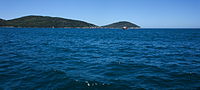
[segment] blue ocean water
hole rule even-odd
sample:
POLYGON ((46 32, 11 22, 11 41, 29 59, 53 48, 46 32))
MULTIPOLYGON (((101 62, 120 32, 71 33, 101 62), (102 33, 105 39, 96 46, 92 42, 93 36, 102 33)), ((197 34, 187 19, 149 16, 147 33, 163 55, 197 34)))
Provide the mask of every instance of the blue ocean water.
POLYGON ((200 89, 200 29, 138 29, 132 30, 110 29, 71 29, 23 28, 0 28, 0 89, 70 89, 74 90, 79 89, 94 89, 99 90, 106 89, 110 90, 117 89, 159 89, 200 89))

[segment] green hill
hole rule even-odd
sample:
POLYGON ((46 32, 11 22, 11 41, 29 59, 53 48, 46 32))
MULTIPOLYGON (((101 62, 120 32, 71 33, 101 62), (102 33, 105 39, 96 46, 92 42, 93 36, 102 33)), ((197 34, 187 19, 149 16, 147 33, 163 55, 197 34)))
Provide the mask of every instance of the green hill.
POLYGON ((132 28, 139 28, 141 27, 137 25, 126 21, 120 21, 122 22, 118 22, 111 24, 103 26, 101 27, 108 28, 121 28, 125 27, 132 28))
POLYGON ((72 27, 72 28, 77 27, 96 27, 96 25, 88 23, 83 21, 68 19, 61 18, 57 17, 41 16, 27 16, 23 17, 10 20, 7 20, 5 24, 4 20, 5 21, 4 19, 1 23, 0 21, 0 26, 6 26, 21 27, 42 27, 46 28, 53 27, 57 28, 72 27))
POLYGON ((30 16, 26 16, 14 19, 8 20, 6 20, 0 19, 0 27, 30 27, 35 28, 33 27, 40 28, 53 28, 51 27, 60 28, 95 28, 93 27, 102 28, 120 28, 124 27, 133 28, 139 28, 141 27, 137 25, 126 21, 123 21, 115 23, 100 27, 93 24, 78 20, 67 19, 58 17, 42 16, 36 16, 32 15, 30 16))

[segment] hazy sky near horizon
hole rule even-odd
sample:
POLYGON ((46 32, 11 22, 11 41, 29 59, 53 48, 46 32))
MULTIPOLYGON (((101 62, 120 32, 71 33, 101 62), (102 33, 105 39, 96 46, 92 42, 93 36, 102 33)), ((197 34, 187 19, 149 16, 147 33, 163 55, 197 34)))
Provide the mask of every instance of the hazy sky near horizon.
POLYGON ((108 24, 119 21, 129 21, 137 24, 145 28, 200 28, 200 0, 0 0, 0 18, 5 19, 11 19, 20 17, 28 15, 37 15, 50 16, 67 18, 72 19, 80 20, 95 24, 100 26, 108 24))

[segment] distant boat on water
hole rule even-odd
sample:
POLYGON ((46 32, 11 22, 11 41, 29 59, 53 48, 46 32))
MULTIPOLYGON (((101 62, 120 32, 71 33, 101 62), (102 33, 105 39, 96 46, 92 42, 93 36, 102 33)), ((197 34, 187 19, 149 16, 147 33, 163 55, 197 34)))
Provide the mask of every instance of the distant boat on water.
POLYGON ((124 30, 127 30, 129 28, 125 26, 121 28, 124 30))

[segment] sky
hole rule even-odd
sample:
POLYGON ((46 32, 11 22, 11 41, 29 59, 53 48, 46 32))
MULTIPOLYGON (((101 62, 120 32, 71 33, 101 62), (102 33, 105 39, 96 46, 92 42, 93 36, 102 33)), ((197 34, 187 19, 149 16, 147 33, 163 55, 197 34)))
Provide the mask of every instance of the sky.
POLYGON ((95 24, 100 26, 110 24, 114 22, 123 21, 128 21, 136 24, 144 28, 200 28, 200 0, 0 0, 0 18, 8 20, 11 19, 29 15, 37 15, 57 17, 61 17, 69 19, 73 19, 80 20, 95 24))

